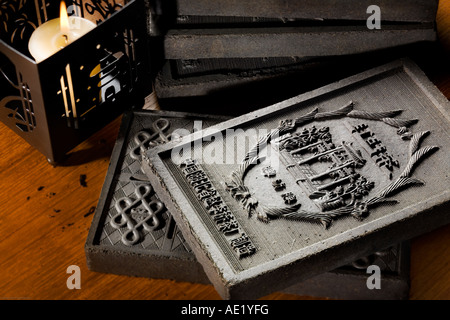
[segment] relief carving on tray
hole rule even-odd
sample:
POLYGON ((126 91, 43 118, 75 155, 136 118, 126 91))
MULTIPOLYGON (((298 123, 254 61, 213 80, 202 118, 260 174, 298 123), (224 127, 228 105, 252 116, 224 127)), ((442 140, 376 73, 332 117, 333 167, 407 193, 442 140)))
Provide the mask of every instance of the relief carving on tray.
MULTIPOLYGON (((164 221, 162 214, 166 209, 164 203, 155 197, 155 193, 146 176, 142 174, 141 169, 136 173, 134 168, 129 174, 122 175, 127 182, 131 182, 135 185, 134 190, 130 195, 119 197, 114 201, 115 212, 111 216, 109 223, 114 229, 121 230, 121 242, 128 246, 133 246, 142 242, 146 237, 146 233, 150 233, 164 228, 167 237, 172 237, 175 228, 173 218, 168 221, 164 221)), ((159 118, 151 122, 151 126, 146 127, 133 134, 130 145, 127 150, 127 156, 129 156, 128 167, 136 162, 140 164, 142 156, 145 152, 154 147, 168 142, 174 140, 181 140, 182 136, 176 133, 170 133, 168 132, 172 124, 167 118, 159 118)))
MULTIPOLYGON (((114 229, 124 229, 121 239, 122 243, 129 246, 135 245, 143 239, 142 229, 151 232, 156 230, 161 226, 160 219, 160 215, 165 209, 164 204, 157 199, 152 200, 151 198, 154 193, 152 186, 146 183, 144 184, 138 184, 135 188, 134 195, 122 197, 115 201, 115 208, 117 213, 111 217, 110 224, 114 229)), ((127 152, 132 159, 140 162, 142 154, 149 149, 163 143, 170 141, 171 135, 166 133, 170 126, 170 121, 164 118, 159 118, 152 123, 152 129, 146 129, 138 131, 133 138, 134 146, 127 152)), ((142 179, 140 174, 135 175, 131 174, 129 178, 130 181, 135 181, 148 182, 147 179, 142 179)))
POLYGON ((116 201, 115 205, 117 212, 111 219, 110 224, 113 228, 118 229, 125 228, 126 230, 122 235, 122 242, 126 245, 133 245, 140 241, 142 237, 140 231, 142 228, 149 232, 156 230, 160 225, 160 215, 165 208, 164 204, 158 200, 148 200, 151 196, 153 192, 153 188, 148 184, 143 184, 136 187, 134 191, 135 197, 122 197, 116 201))
POLYGON ((261 138, 247 154, 237 170, 233 171, 230 178, 226 183, 226 188, 233 198, 241 204, 250 217, 255 213, 259 220, 267 223, 272 219, 306 220, 319 222, 327 229, 334 219, 345 216, 352 216, 360 221, 369 215, 371 209, 381 204, 396 204, 397 200, 390 198, 407 187, 424 185, 424 182, 412 177, 414 170, 422 159, 438 149, 437 145, 421 147, 422 140, 431 132, 425 131, 414 133, 408 129, 418 121, 394 118, 403 111, 371 112, 355 110, 353 101, 333 112, 319 112, 318 108, 298 118, 283 120, 275 130, 261 138), (265 160, 259 151, 270 145, 276 149, 284 166, 304 192, 297 195, 289 189, 289 185, 276 176, 275 170, 265 167, 261 170, 265 177, 272 178, 272 185, 275 191, 284 190, 280 194, 285 203, 284 207, 268 207, 260 202, 245 181, 246 175, 252 168, 261 164, 265 160), (400 163, 393 153, 395 148, 391 145, 386 144, 371 130, 374 123, 378 126, 385 125, 397 128, 398 142, 409 140, 409 153, 405 160, 406 165, 402 169, 400 163), (344 121, 340 122, 350 134, 346 136, 347 141, 338 141, 331 132, 330 127, 321 125, 321 121, 337 119, 342 120, 350 118, 361 120, 358 124, 352 125, 344 121), (301 210, 303 201, 309 201, 314 203, 316 210, 301 210), (375 175, 387 176, 383 181, 375 183, 375 175))
POLYGON ((204 208, 208 213, 210 220, 219 232, 224 235, 227 240, 229 246, 232 248, 239 258, 250 256, 256 252, 256 247, 246 233, 242 230, 240 225, 233 213, 228 207, 219 193, 214 187, 208 175, 200 163, 192 159, 187 159, 180 164, 182 173, 192 189, 195 193, 197 198, 202 204, 204 208), (236 233, 240 236, 235 238, 236 233))
POLYGON ((140 160, 143 153, 147 151, 147 150, 160 144, 166 143, 171 140, 171 135, 166 133, 170 126, 170 122, 164 118, 160 118, 152 123, 153 132, 149 134, 148 130, 144 130, 140 131, 134 136, 134 140, 137 146, 133 148, 130 153, 130 156, 134 159, 140 160))

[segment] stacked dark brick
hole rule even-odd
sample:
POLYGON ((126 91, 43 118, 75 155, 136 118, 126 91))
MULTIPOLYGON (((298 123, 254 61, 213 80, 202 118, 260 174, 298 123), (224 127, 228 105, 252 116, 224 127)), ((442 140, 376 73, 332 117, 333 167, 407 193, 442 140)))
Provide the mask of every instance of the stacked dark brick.
POLYGON ((155 90, 160 99, 213 96, 229 97, 237 93, 245 93, 249 96, 267 96, 265 92, 277 90, 280 94, 277 99, 297 94, 314 86, 325 84, 359 70, 358 63, 367 69, 367 63, 375 60, 378 65, 379 60, 391 53, 390 49, 404 48, 426 42, 432 42, 436 39, 435 18, 438 5, 438 0, 380 0, 376 1, 368 0, 341 1, 329 0, 318 1, 314 0, 291 1, 277 0, 216 0, 174 0, 170 1, 150 0, 153 10, 150 33, 161 37, 163 51, 161 55, 163 62, 156 77, 155 90), (371 10, 374 4, 380 9, 381 29, 368 28, 376 12, 371 10))

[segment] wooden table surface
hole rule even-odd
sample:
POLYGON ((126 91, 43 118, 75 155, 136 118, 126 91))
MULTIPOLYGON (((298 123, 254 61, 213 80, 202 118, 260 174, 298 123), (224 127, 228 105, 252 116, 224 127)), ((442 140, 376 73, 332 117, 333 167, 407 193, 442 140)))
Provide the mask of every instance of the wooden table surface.
MULTIPOLYGON (((93 215, 91 208, 96 206, 120 123, 120 117, 73 150, 64 164, 57 167, 50 166, 43 156, 11 131, 4 124, 0 123, 0 288, 0 299, 208 299, 221 299, 212 286, 161 280, 138 278, 91 272, 86 265, 84 246, 93 215), (70 265, 78 265, 81 270, 81 290, 69 290, 65 284, 69 275, 65 272, 70 265), (86 175, 86 186, 80 185, 80 175, 86 175)), ((411 240, 411 299, 450 299, 450 224, 411 240)), ((441 1, 437 19, 439 38, 446 51, 446 59, 450 59, 450 0, 441 1)), ((446 96, 450 98, 450 71, 446 69, 431 70, 429 77, 446 96)), ((314 298, 274 293, 263 299, 289 300, 314 298)))

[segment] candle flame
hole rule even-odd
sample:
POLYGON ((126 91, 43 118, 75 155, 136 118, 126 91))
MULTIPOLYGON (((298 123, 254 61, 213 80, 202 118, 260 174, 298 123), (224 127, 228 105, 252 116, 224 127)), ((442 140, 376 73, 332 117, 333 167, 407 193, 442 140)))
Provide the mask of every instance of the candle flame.
POLYGON ((61 1, 60 12, 60 27, 62 34, 67 36, 67 35, 69 31, 69 22, 67 10, 66 6, 65 1, 61 1))

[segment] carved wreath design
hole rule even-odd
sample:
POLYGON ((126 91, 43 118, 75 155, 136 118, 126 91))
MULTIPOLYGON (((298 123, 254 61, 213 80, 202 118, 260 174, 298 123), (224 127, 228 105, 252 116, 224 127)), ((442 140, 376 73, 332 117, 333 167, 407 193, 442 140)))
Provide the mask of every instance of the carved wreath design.
POLYGON ((419 147, 423 139, 430 131, 411 133, 408 128, 419 121, 418 120, 398 119, 393 118, 400 114, 402 110, 382 112, 370 112, 354 110, 354 105, 352 101, 343 107, 334 111, 320 113, 317 108, 307 114, 295 119, 282 120, 277 128, 272 132, 261 138, 253 148, 248 152, 237 170, 232 172, 230 179, 226 184, 226 188, 233 198, 240 203, 250 216, 255 212, 258 220, 267 223, 272 219, 281 218, 295 220, 309 220, 319 222, 326 228, 330 226, 333 220, 340 217, 349 215, 361 220, 368 216, 370 208, 383 204, 395 204, 399 201, 389 198, 407 187, 423 185, 424 182, 411 177, 415 168, 423 158, 440 148, 436 146, 419 147), (244 179, 249 170, 255 165, 263 161, 259 153, 262 148, 267 145, 275 138, 293 131, 298 127, 314 121, 326 120, 341 117, 347 117, 380 121, 397 128, 397 133, 405 140, 410 140, 408 164, 397 179, 389 184, 374 196, 367 200, 359 199, 353 199, 348 205, 326 212, 316 212, 300 210, 301 204, 283 207, 266 207, 261 205, 244 183, 244 179))

